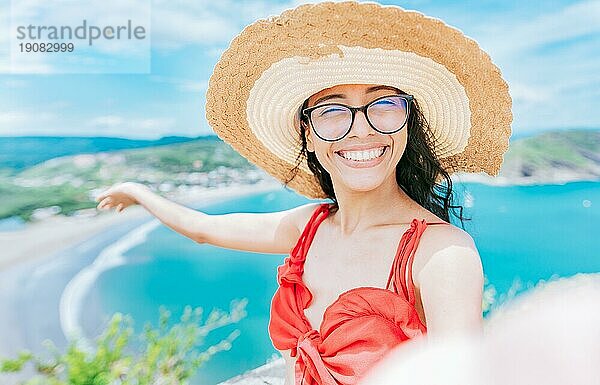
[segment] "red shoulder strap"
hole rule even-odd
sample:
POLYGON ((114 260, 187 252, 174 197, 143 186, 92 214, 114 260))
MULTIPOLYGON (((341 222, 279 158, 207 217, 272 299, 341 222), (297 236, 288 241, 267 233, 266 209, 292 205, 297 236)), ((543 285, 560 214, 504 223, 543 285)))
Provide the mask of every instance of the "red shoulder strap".
MULTIPOLYGON (((393 265, 391 269, 386 286, 388 290, 391 281, 397 294, 401 288, 406 299, 414 306, 416 301, 415 296, 414 283, 412 279, 412 267, 415 254, 422 234, 426 228, 427 224, 424 220, 419 221, 415 218, 411 223, 411 227, 404 233, 400 241, 394 261, 393 265)), ((446 222, 438 222, 441 224, 446 222)))
POLYGON ((297 243, 292 251, 293 255, 298 256, 305 258, 315 233, 318 226, 327 216, 329 212, 329 206, 326 202, 318 206, 313 213, 311 217, 305 226, 303 231, 297 243), (319 219, 319 215, 326 212, 326 215, 322 215, 319 219))

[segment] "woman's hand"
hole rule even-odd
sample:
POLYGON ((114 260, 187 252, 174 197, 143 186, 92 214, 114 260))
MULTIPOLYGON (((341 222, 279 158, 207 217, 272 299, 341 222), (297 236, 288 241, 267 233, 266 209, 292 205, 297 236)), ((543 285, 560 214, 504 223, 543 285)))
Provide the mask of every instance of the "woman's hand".
POLYGON ((95 200, 100 203, 96 206, 98 210, 116 208, 116 212, 120 212, 129 206, 139 204, 139 202, 136 197, 136 193, 141 189, 148 189, 145 185, 133 182, 125 182, 114 185, 100 194, 95 200))

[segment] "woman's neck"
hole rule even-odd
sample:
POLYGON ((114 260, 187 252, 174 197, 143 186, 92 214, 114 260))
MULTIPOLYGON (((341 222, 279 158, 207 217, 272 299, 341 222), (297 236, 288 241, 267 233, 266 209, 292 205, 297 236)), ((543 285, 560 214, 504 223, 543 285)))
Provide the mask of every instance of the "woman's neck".
POLYGON ((356 191, 334 185, 338 206, 338 210, 331 216, 330 220, 338 230, 341 236, 349 236, 356 232, 362 232, 374 226, 391 223, 400 223, 409 222, 412 218, 414 213, 419 207, 398 185, 393 174, 391 177, 375 189, 368 191, 356 191))

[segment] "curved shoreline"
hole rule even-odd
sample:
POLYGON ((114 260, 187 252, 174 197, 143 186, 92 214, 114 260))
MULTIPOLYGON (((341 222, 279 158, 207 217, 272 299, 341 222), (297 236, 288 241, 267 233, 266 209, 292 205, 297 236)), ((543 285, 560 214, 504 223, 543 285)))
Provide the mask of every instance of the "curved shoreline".
MULTIPOLYGON (((140 206, 133 206, 120 213, 106 212, 90 218, 52 218, 32 224, 24 229, 8 232, 0 232, 0 301, 0 358, 11 358, 24 348, 37 353, 46 352, 40 343, 44 339, 53 340, 59 348, 66 344, 66 336, 81 331, 80 323, 83 319, 80 305, 96 276, 119 261, 118 256, 138 242, 141 235, 161 223, 140 206), (41 289, 33 283, 41 279, 51 287, 41 289)), ((231 199, 283 189, 282 184, 268 182, 251 185, 232 185, 187 195, 178 199, 169 198, 179 203, 196 209, 231 199)), ((3 385, 15 384, 33 373, 26 370, 20 374, 1 376, 3 385)))
MULTIPOLYGON (((149 233, 161 225, 160 221, 155 218, 143 223, 130 231, 102 250, 92 263, 79 271, 68 283, 61 295, 59 309, 60 325, 64 336, 71 336, 78 339, 85 339, 85 334, 80 323, 82 304, 85 297, 93 286, 97 278, 105 271, 126 263, 124 255, 127 251, 145 241, 149 233)), ((252 184, 250 189, 243 186, 235 186, 229 189, 218 189, 207 191, 202 197, 194 196, 188 199, 187 204, 195 205, 200 203, 204 206, 248 195, 262 193, 274 190, 279 186, 272 184, 264 184, 257 187, 252 184), (203 201, 198 201, 201 197, 203 201)))
POLYGON ((146 240, 148 233, 160 226, 161 222, 155 219, 142 224, 142 225, 133 229, 104 249, 101 252, 92 263, 81 270, 70 280, 62 293, 60 300, 59 311, 60 323, 63 335, 78 339, 85 339, 85 334, 80 323, 82 305, 86 296, 95 283, 97 278, 105 271, 126 263, 124 255, 128 250, 142 243, 146 240))

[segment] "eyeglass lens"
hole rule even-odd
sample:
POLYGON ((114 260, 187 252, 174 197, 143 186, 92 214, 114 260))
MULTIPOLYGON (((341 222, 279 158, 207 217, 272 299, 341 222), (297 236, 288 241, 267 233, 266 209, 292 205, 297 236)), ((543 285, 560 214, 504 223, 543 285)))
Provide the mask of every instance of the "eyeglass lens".
MULTIPOLYGON (((369 105, 366 111, 368 120, 378 130, 383 133, 391 133, 400 129, 405 123, 407 116, 407 100, 399 96, 392 96, 380 99, 369 105)), ((335 140, 346 134, 349 130, 352 123, 352 113, 350 109, 342 105, 330 104, 314 109, 311 114, 311 119, 313 127, 322 138, 330 140, 335 140)))

